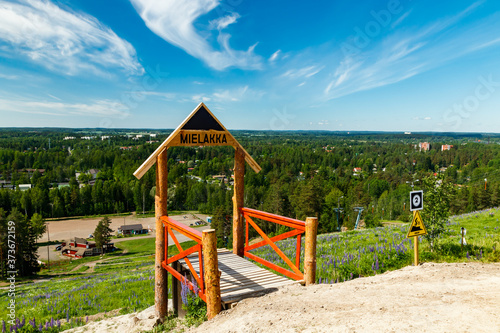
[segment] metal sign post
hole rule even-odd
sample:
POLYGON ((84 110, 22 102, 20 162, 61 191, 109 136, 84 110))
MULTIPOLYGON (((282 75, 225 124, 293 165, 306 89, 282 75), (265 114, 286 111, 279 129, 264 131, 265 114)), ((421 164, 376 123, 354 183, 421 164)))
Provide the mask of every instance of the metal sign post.
POLYGON ((419 210, 423 210, 423 191, 422 190, 418 191, 414 191, 410 192, 410 211, 413 211, 413 219, 408 232, 407 238, 414 237, 414 265, 418 267, 419 261, 419 248, 418 250, 419 243, 418 236, 427 234, 426 228, 420 215, 419 210))

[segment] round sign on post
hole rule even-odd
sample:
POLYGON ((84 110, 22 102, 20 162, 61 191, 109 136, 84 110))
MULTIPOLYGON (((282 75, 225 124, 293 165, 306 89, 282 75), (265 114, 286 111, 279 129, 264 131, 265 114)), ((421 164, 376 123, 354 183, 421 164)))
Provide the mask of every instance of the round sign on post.
POLYGON ((422 210, 423 208, 423 191, 421 190, 419 191, 411 191, 410 194, 410 211, 422 210))

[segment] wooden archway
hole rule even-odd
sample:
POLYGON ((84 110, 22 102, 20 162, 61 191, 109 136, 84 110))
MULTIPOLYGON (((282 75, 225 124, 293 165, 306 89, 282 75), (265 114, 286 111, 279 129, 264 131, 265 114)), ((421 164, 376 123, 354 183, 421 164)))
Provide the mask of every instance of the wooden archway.
POLYGON ((163 229, 161 217, 167 216, 167 201, 168 189, 167 178, 168 174, 167 163, 167 151, 169 147, 178 146, 232 146, 235 150, 233 212, 233 253, 243 257, 244 247, 244 230, 242 211, 244 198, 245 160, 255 172, 259 172, 261 168, 242 146, 220 122, 207 107, 204 103, 200 103, 189 115, 169 136, 141 166, 133 173, 139 180, 156 162, 156 185, 155 206, 156 228, 155 261, 155 314, 160 318, 166 317, 168 309, 168 294, 167 271, 162 267, 162 263, 165 259, 165 248, 167 240, 164 233, 159 231, 163 229))

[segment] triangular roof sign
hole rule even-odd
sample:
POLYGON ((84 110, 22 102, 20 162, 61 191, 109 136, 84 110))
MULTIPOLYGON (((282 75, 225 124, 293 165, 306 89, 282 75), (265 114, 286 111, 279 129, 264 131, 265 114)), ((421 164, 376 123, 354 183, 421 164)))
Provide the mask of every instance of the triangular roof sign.
POLYGON ((188 116, 169 136, 139 168, 134 172, 134 176, 140 179, 156 162, 156 158, 162 151, 170 146, 193 146, 216 145, 230 145, 236 148, 241 148, 245 155, 245 160, 255 172, 259 172, 261 168, 242 146, 209 110, 204 103, 200 103, 188 116))
POLYGON ((415 211, 414 217, 409 229, 407 236, 407 238, 408 238, 416 236, 426 235, 427 231, 424 224, 419 211, 415 211))

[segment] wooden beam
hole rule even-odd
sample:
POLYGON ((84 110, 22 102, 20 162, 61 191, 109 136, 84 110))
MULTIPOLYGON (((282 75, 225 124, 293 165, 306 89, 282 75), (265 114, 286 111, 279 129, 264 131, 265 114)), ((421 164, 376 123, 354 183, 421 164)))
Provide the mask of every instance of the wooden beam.
POLYGON ((155 263, 155 314, 162 320, 168 315, 168 275, 166 270, 162 266, 162 262, 165 261, 167 255, 166 250, 168 246, 168 238, 166 238, 163 228, 163 223, 161 217, 167 215, 167 198, 168 188, 167 179, 168 175, 167 162, 167 152, 165 149, 157 158, 155 207, 156 223, 155 263))
POLYGON ((240 148, 242 149, 245 155, 245 159, 254 171, 258 173, 262 169, 256 162, 231 134, 220 122, 213 114, 204 103, 200 103, 187 117, 169 136, 146 160, 134 173, 134 176, 139 179, 155 164, 157 156, 168 147, 175 145, 173 141, 180 138, 179 133, 182 131, 188 131, 186 130, 182 130, 183 127, 196 113, 203 106, 206 110, 215 120, 227 134, 227 140, 232 142, 231 146, 232 145, 235 149, 240 148))
POLYGON ((317 237, 318 219, 315 217, 306 217, 305 243, 304 273, 306 286, 315 283, 316 277, 316 243, 317 237))
POLYGON ((226 131, 206 130, 180 130, 174 138, 169 142, 168 146, 231 146, 235 147, 238 143, 230 133, 226 131))
POLYGON ((245 238, 244 229, 243 218, 241 210, 244 204, 244 185, 245 163, 245 156, 243 151, 244 150, 238 147, 235 152, 234 167, 234 185, 233 208, 233 253, 243 257, 244 255, 245 238))
POLYGON ((207 310, 207 316, 209 320, 216 316, 221 310, 220 276, 220 273, 218 267, 217 244, 217 239, 215 229, 207 229, 202 232, 202 244, 203 250, 204 270, 207 310))

